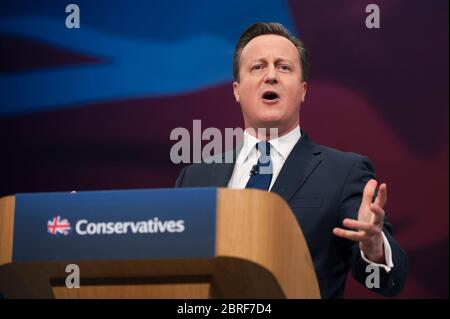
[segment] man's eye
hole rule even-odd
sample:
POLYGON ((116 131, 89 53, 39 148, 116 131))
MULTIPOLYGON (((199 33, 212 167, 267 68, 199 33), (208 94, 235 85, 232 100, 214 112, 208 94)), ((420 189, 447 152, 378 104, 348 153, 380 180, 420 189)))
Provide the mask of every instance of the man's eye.
POLYGON ((252 66, 252 68, 250 69, 254 70, 258 70, 262 69, 262 65, 260 64, 252 66))
POLYGON ((280 69, 284 71, 288 71, 291 70, 290 66, 286 65, 280 65, 280 69))

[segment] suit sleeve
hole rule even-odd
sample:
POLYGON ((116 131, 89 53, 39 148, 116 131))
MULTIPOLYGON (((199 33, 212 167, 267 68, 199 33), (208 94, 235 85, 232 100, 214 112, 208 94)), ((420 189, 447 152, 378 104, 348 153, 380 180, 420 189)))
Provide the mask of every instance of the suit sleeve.
MULTIPOLYGON (((341 224, 337 226, 342 228, 342 221, 346 218, 357 219, 359 209, 362 199, 363 191, 366 184, 370 179, 377 179, 370 160, 364 157, 358 156, 348 174, 342 189, 341 204, 339 220, 341 224)), ((392 234, 392 227, 387 217, 386 213, 383 230, 392 250, 392 260, 394 266, 390 272, 386 272, 384 269, 380 268, 380 274, 379 287, 369 289, 384 296, 391 297, 395 296, 403 289, 407 275, 407 263, 408 265, 407 255, 394 238, 392 234)), ((347 248, 348 254, 348 260, 351 264, 351 269, 353 277, 364 286, 366 287, 366 280, 372 271, 366 269, 368 263, 364 261, 361 255, 358 242, 343 239, 347 248)))

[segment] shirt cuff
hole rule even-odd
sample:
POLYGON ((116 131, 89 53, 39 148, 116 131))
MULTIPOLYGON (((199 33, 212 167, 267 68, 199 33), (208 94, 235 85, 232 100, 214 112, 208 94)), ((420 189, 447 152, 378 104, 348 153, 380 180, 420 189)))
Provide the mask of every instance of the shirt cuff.
POLYGON ((390 245, 383 231, 382 234, 384 246, 385 260, 385 264, 374 263, 368 259, 367 258, 362 250, 360 250, 362 259, 367 263, 376 266, 381 267, 388 273, 391 271, 394 266, 392 259, 392 253, 390 245))

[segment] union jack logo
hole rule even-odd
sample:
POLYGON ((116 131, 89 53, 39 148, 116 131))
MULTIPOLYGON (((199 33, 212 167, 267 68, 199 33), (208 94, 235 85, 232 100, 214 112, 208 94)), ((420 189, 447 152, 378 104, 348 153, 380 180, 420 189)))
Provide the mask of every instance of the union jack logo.
POLYGON ((57 216, 47 222, 47 227, 48 233, 52 234, 53 235, 57 235, 58 233, 64 235, 68 235, 71 229, 70 224, 67 219, 61 219, 61 216, 57 216))

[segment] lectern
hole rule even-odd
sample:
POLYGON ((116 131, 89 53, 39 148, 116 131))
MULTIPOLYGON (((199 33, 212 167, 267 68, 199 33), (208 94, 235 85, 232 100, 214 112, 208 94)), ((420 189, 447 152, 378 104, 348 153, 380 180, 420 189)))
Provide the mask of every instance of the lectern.
POLYGON ((300 226, 286 202, 276 194, 257 190, 239 190, 216 188, 186 188, 182 189, 156 189, 19 194, 0 198, 0 293, 7 298, 321 298, 312 260, 300 226), (74 265, 79 271, 79 289, 66 284, 78 274, 70 271, 69 265, 74 265))

